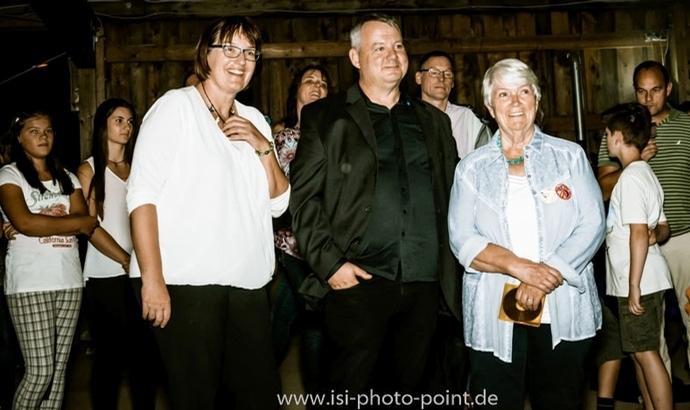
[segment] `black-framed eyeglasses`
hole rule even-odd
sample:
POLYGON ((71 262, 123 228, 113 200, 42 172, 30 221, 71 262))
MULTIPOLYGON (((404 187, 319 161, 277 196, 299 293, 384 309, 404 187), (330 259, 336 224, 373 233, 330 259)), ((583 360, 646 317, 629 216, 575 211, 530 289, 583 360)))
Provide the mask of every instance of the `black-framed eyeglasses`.
POLYGON ((434 78, 438 78, 442 77, 445 79, 451 79, 455 78, 453 72, 449 70, 443 71, 433 68, 429 68, 427 69, 421 69, 418 71, 422 72, 426 72, 430 77, 434 78))
POLYGON ((218 48, 222 49, 224 55, 229 58, 237 58, 240 54, 244 54, 246 60, 251 61, 258 61, 261 55, 261 52, 257 50, 252 48, 248 49, 243 49, 237 46, 230 44, 214 44, 209 46, 209 48, 218 48))

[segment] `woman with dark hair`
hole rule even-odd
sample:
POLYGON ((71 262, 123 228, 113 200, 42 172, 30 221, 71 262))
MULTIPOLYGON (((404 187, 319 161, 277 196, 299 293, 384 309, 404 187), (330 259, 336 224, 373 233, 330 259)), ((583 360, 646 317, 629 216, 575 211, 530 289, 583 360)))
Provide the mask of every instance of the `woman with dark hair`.
POLYGON ((13 409, 61 409, 64 391, 65 371, 81 303, 83 281, 78 252, 76 234, 91 235, 98 224, 96 219, 88 215, 78 178, 63 168, 53 151, 54 137, 51 117, 41 111, 23 113, 15 119, 10 130, 12 138, 11 154, 14 162, 0 169, 0 202, 4 220, 11 223, 3 228, 9 240, 6 264, 5 291, 10 312, 25 363, 25 373, 14 397, 13 409))
MULTIPOLYGON (((273 337, 277 359, 281 360, 285 355, 289 341, 291 326, 300 311, 304 311, 304 330, 301 341, 302 376, 307 393, 315 392, 319 374, 323 320, 320 313, 304 309, 307 307, 304 299, 299 295, 298 290, 311 271, 308 265, 301 256, 291 226, 290 215, 287 213, 276 222, 275 244, 281 255, 280 260, 285 275, 281 277, 272 311, 273 327, 273 337)), ((328 72, 322 65, 308 65, 297 73, 290 84, 287 103, 287 114, 283 122, 285 127, 274 136, 279 163, 285 174, 289 179, 289 168, 296 151, 300 136, 300 115, 302 106, 327 96, 330 83, 328 72)))
POLYGON ((173 410, 232 408, 226 401, 231 397, 236 409, 278 409, 277 395, 280 391, 280 381, 273 353, 266 286, 271 280, 275 264, 272 221, 286 210, 289 199, 289 184, 277 161, 268 123, 259 111, 236 100, 236 95, 248 86, 260 57, 260 30, 245 17, 228 17, 213 21, 202 34, 196 49, 195 71, 201 82, 195 86, 169 91, 154 104, 144 118, 134 154, 126 201, 130 214, 134 250, 129 272, 132 277, 141 277, 142 315, 153 322, 154 331, 168 375, 170 405, 173 410))
POLYGON ((100 223, 89 240, 84 267, 89 314, 90 330, 95 350, 94 354, 91 381, 92 402, 95 410, 117 408, 117 400, 123 367, 129 368, 130 393, 133 409, 155 409, 156 370, 160 367, 157 360, 157 347, 150 329, 142 318, 128 274, 132 245, 128 215, 126 207, 126 187, 134 145, 136 117, 134 107, 124 99, 114 98, 102 102, 95 113, 92 141, 92 155, 79 168, 77 174, 83 189, 89 214, 98 219, 100 223))
POLYGON ((288 89, 288 97, 286 106, 287 112, 286 116, 279 121, 275 123, 272 130, 274 135, 286 128, 299 128, 301 108, 305 105, 318 99, 323 98, 328 95, 328 89, 331 85, 330 77, 325 67, 314 64, 310 64, 301 69, 293 78, 288 89))

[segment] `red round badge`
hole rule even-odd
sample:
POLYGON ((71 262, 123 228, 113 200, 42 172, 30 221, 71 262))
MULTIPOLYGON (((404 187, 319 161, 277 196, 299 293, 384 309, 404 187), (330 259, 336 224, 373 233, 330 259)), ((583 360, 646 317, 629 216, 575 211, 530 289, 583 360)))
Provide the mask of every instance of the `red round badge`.
POLYGON ((555 191, 559 198, 563 200, 569 200, 571 197, 571 191, 569 187, 564 184, 560 184, 555 187, 555 191))

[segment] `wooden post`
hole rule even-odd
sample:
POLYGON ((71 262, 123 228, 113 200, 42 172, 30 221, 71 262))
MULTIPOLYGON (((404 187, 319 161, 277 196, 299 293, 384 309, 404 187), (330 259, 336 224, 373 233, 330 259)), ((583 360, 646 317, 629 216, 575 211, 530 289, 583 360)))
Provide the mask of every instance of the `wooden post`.
MULTIPOLYGON (((547 81, 547 85, 551 90, 547 89, 549 95, 553 96, 552 113, 545 113, 551 115, 572 117, 573 113, 573 94, 571 77, 573 74, 568 66, 564 64, 567 60, 563 58, 559 58, 558 52, 554 52, 545 55, 550 55, 553 59, 549 68, 553 70, 552 82, 547 81)), ((568 12, 550 12, 551 24, 551 35, 571 35, 570 17, 568 12)), ((576 141, 576 136, 573 123, 566 130, 560 131, 555 131, 551 124, 545 120, 543 126, 546 132, 555 134, 559 137, 572 141, 576 141)))
POLYGON ((687 6, 683 6, 680 2, 673 6, 672 21, 672 28, 669 34, 670 48, 670 65, 673 82, 675 83, 673 95, 675 102, 680 103, 688 99, 690 83, 688 76, 688 56, 687 33, 686 18, 687 6))
POLYGON ((71 93, 72 111, 78 112, 79 123, 80 155, 80 162, 87 158, 90 154, 91 150, 91 141, 93 126, 93 116, 97 107, 96 96, 96 69, 79 69, 70 59, 71 85, 71 93))
MULTIPOLYGON (((631 49, 620 49, 616 50, 617 60, 618 88, 618 103, 626 103, 635 101, 635 96, 633 91, 632 78, 635 67, 640 63, 644 61, 642 48, 633 48, 631 49)), ((627 10, 615 11, 615 26, 617 31, 624 31, 632 29, 633 25, 631 11, 627 10)))

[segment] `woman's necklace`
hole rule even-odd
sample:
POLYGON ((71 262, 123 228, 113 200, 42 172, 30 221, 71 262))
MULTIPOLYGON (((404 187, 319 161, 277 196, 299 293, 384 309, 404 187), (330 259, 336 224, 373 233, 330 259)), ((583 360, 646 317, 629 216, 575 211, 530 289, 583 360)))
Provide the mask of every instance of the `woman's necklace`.
POLYGON ((500 135, 498 135, 496 140, 496 144, 503 155, 506 161, 509 165, 519 165, 523 162, 524 158, 522 155, 516 158, 507 158, 504 153, 502 149, 502 144, 500 135))
MULTIPOLYGON (((217 115, 219 120, 224 124, 226 120, 222 117, 220 113, 216 108, 207 93, 204 86, 204 82, 201 82, 201 84, 202 90, 204 94, 210 105, 208 108, 209 112, 213 114, 214 113, 217 115)), ((234 115, 235 113, 233 108, 231 106, 230 112, 230 116, 234 115)))

